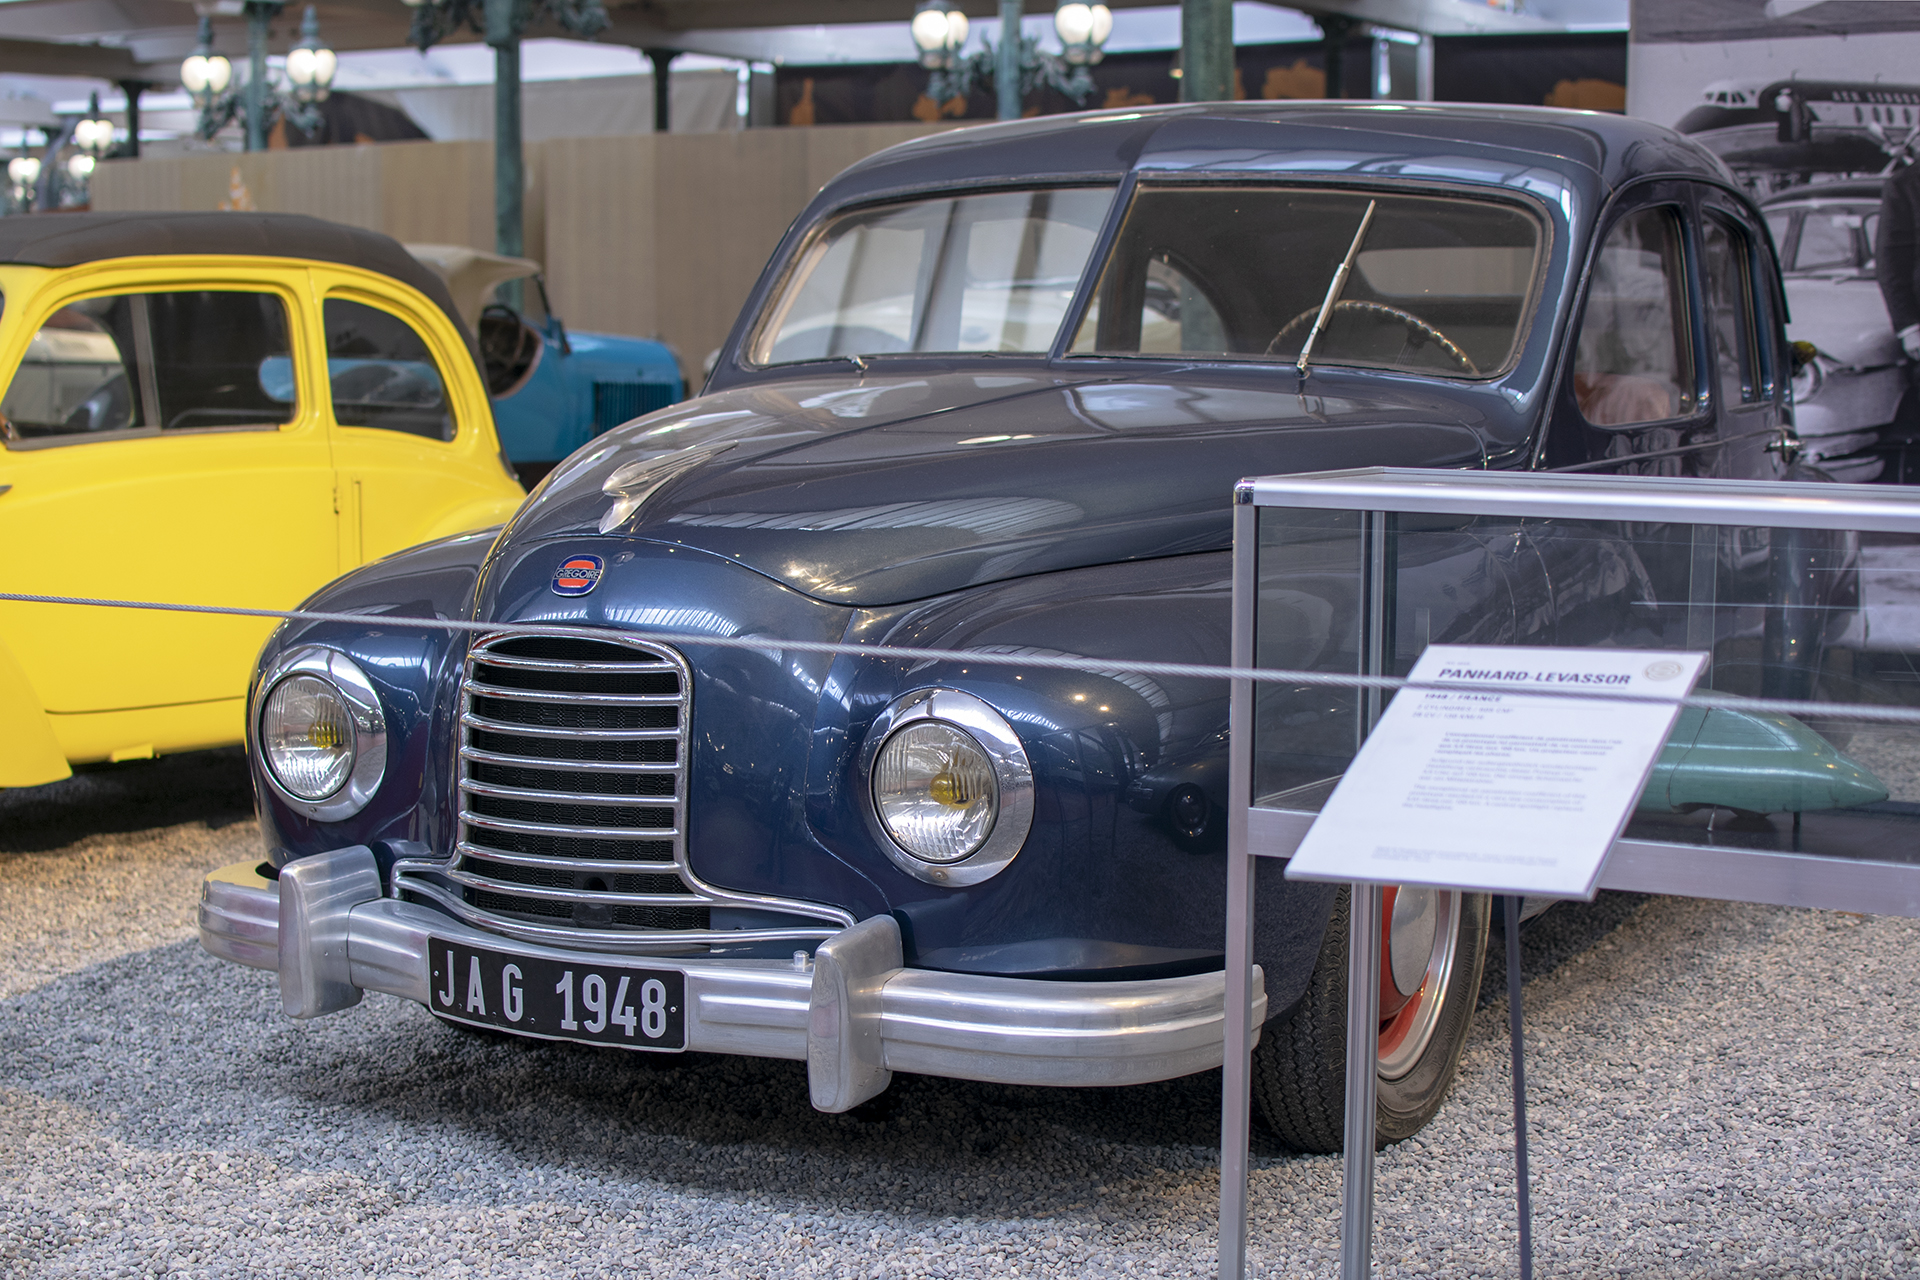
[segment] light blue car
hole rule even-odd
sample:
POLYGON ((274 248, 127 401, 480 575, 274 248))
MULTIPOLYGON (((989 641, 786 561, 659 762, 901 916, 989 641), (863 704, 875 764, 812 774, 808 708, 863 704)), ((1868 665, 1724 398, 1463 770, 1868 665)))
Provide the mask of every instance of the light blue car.
POLYGON ((450 245, 409 244, 407 250, 445 279, 456 307, 476 333, 498 433, 506 454, 523 482, 532 487, 561 460, 594 437, 618 425, 684 399, 686 386, 673 350, 658 340, 570 331, 550 312, 537 262, 450 245), (518 308, 495 296, 500 284, 523 280, 524 300, 518 308))

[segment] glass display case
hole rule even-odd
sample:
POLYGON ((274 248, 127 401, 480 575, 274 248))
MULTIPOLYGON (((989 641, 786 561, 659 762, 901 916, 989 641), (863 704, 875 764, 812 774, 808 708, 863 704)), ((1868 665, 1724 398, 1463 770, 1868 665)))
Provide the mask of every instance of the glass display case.
MULTIPOLYGON (((1239 492, 1251 520, 1250 665, 1302 678, 1259 681, 1250 693, 1251 853, 1285 855, 1344 770, 1393 691, 1315 679, 1405 676, 1429 643, 1691 651, 1708 655, 1695 702, 1683 710, 1601 880, 1601 886, 1698 893, 1699 885, 1674 858, 1650 883, 1652 845, 1871 861, 1909 868, 1920 886, 1920 494, 1896 488, 1603 477, 1404 472, 1383 469, 1246 482, 1239 492)), ((1722 896, 1800 903, 1797 887, 1747 873, 1722 896)), ((1920 915, 1920 888, 1906 888, 1903 911, 1920 915)))

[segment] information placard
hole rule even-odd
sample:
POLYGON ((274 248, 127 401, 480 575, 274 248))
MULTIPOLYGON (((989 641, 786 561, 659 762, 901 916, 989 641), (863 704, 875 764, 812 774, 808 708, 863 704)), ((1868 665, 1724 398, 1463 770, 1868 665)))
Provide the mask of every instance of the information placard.
POLYGON ((1657 651, 1432 645, 1426 649, 1409 676, 1413 684, 1396 694, 1287 866, 1289 879, 1423 884, 1493 892, 1591 898, 1606 853, 1624 826, 1707 655, 1657 651), (1641 701, 1565 695, 1574 692, 1632 694, 1641 701))

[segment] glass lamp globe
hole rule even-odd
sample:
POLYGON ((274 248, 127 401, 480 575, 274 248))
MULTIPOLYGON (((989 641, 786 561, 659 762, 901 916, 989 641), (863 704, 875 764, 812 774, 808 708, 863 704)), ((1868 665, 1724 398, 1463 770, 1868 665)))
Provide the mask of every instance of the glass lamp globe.
POLYGON ((39 158, 31 156, 18 156, 9 160, 7 167, 8 178, 17 186, 26 187, 33 186, 38 180, 42 163, 39 158))
POLYGON ((965 44, 970 28, 969 19, 949 0, 921 0, 910 29, 923 66, 934 69, 951 66, 956 53, 965 44))
POLYGON ((73 130, 72 139, 75 146, 87 151, 92 151, 102 147, 111 140, 112 126, 110 122, 90 118, 86 118, 76 122, 73 130), (98 127, 104 125, 104 130, 98 127))
POLYGON ((297 97, 304 102, 318 102, 327 98, 337 67, 337 54, 321 42, 316 14, 313 6, 307 6, 301 28, 301 42, 288 53, 285 66, 287 76, 297 97))
POLYGON ((184 60, 181 67, 181 85, 192 96, 217 95, 224 91, 231 81, 232 71, 230 62, 222 55, 195 53, 184 60))
POLYGON ((1091 4, 1070 0, 1058 6, 1054 18, 1055 31, 1062 43, 1064 56, 1068 62, 1078 64, 1098 63, 1103 57, 1103 45, 1111 34, 1113 21, 1110 9, 1105 4, 1091 4))
POLYGON ((72 156, 68 159, 66 166, 68 173, 75 181, 84 182, 91 176, 96 166, 96 159, 91 155, 83 152, 72 156))

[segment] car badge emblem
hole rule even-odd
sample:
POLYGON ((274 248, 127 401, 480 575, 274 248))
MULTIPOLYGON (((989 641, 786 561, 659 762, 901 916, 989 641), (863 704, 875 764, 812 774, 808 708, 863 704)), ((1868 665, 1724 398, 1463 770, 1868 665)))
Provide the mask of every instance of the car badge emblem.
POLYGON ((583 596, 592 592, 597 585, 603 571, 603 562, 599 556, 587 554, 569 557, 556 572, 551 582, 551 590, 559 596, 583 596))

